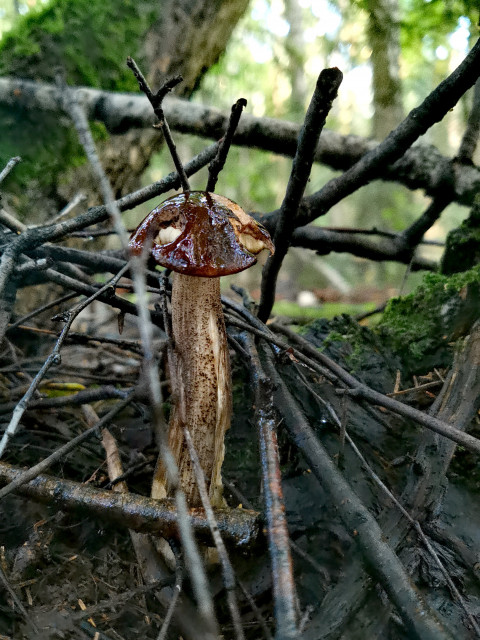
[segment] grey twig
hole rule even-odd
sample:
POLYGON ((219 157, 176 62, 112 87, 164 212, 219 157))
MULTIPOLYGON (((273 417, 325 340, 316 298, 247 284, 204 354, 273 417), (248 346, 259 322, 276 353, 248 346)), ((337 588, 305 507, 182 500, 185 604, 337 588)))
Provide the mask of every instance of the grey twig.
POLYGON ((67 315, 67 321, 51 353, 40 370, 35 377, 27 391, 15 408, 11 420, 4 433, 0 442, 0 457, 2 456, 9 441, 13 437, 17 430, 21 419, 27 407, 30 400, 41 381, 51 366, 60 363, 60 351, 67 336, 72 324, 75 319, 88 305, 105 292, 115 286, 127 269, 126 265, 118 274, 91 296, 79 304, 71 311, 67 315))
MULTIPOLYGON (((162 393, 153 346, 153 331, 148 308, 144 272, 144 261, 142 257, 130 256, 130 265, 132 278, 137 299, 138 323, 144 351, 144 367, 152 408, 153 421, 159 442, 160 451, 167 473, 170 486, 175 487, 174 494, 178 517, 178 527, 186 559, 186 563, 198 601, 199 612, 212 639, 217 636, 218 624, 215 617, 213 602, 209 590, 205 587, 207 580, 194 537, 185 497, 178 480, 178 469, 166 441, 167 426, 163 412, 162 393)), ((98 157, 83 109, 75 101, 74 92, 67 92, 67 107, 77 129, 80 140, 100 184, 105 205, 123 246, 127 249, 128 237, 121 216, 119 208, 114 200, 112 189, 98 157)), ((133 60, 129 59, 135 67, 133 60)))
POLYGON ((261 365, 255 345, 249 336, 248 341, 252 382, 255 390, 256 421, 258 426, 262 468, 263 488, 265 496, 265 507, 268 531, 269 548, 271 561, 276 629, 275 640, 292 640, 298 637, 298 629, 295 610, 296 594, 289 544, 289 538, 283 497, 276 430, 277 420, 274 409, 272 386, 261 365))
POLYGON ((20 161, 21 163, 21 157, 17 156, 12 158, 8 161, 6 165, 0 173, 0 184, 2 183, 9 174, 20 161))
POLYGON ((243 110, 246 106, 247 102, 244 98, 240 98, 232 107, 230 118, 225 134, 221 140, 217 154, 208 167, 209 175, 206 187, 206 192, 214 192, 219 173, 223 169, 231 144, 243 110))
POLYGON ((182 188, 185 192, 190 190, 188 179, 182 164, 176 150, 176 146, 173 140, 170 129, 163 110, 162 103, 165 96, 178 84, 183 80, 182 76, 177 76, 164 83, 156 93, 152 92, 147 82, 133 58, 127 57, 127 65, 133 72, 136 78, 140 88, 145 94, 150 102, 159 121, 158 126, 162 131, 182 184, 182 188))
POLYGON ((213 510, 208 494, 208 491, 204 473, 194 446, 190 432, 187 426, 184 426, 184 435, 190 458, 192 462, 199 493, 210 527, 212 535, 219 557, 221 565, 224 585, 227 592, 227 600, 235 632, 235 636, 236 640, 244 640, 244 636, 239 609, 235 593, 235 574, 227 553, 213 510))

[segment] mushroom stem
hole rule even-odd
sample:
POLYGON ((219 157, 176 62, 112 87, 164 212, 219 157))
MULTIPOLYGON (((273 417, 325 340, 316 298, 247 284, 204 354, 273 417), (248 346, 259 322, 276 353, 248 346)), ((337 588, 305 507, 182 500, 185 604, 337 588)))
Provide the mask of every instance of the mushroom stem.
MULTIPOLYGON (((201 506, 192 464, 184 438, 183 425, 187 426, 191 434, 206 480, 212 505, 217 507, 223 505, 222 492, 221 467, 224 456, 224 436, 230 425, 232 404, 229 354, 220 295, 220 281, 218 277, 205 278, 174 273, 172 293, 172 329, 175 346, 172 358, 173 369, 171 373, 174 404, 170 421, 169 445, 179 468, 182 488, 191 507, 201 506)), ((169 492, 163 465, 159 460, 153 482, 152 497, 162 498, 169 492)))

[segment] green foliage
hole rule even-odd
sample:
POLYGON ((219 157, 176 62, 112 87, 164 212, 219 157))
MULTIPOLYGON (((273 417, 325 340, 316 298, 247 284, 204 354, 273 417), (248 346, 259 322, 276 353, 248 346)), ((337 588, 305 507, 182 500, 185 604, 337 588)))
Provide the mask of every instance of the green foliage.
POLYGON ((445 43, 445 38, 455 30, 461 17, 467 17, 473 25, 478 21, 478 14, 479 8, 477 0, 428 0, 402 0, 403 17, 401 21, 402 46, 414 50, 420 43, 433 48, 445 43))

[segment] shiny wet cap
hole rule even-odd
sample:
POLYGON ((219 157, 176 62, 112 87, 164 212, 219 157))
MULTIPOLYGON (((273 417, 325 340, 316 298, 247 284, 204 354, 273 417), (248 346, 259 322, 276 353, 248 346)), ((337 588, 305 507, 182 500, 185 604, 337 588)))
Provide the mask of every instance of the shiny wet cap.
POLYGON ((151 244, 150 253, 158 264, 179 273, 187 275, 205 277, 215 277, 237 273, 253 265, 256 261, 255 255, 265 248, 274 253, 274 248, 269 233, 234 202, 215 193, 192 191, 179 194, 164 201, 147 216, 132 235, 128 246, 133 254, 141 254, 146 244, 151 244))

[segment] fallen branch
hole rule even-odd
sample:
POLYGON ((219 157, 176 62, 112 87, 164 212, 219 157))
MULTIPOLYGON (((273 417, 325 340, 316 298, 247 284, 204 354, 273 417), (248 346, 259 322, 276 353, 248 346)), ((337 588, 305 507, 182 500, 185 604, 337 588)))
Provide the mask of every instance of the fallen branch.
MULTIPOLYGON (((15 493, 40 502, 57 505, 58 509, 69 511, 80 511, 85 514, 120 527, 165 538, 178 538, 178 517, 174 501, 169 499, 157 500, 134 494, 124 494, 96 489, 90 486, 41 474, 34 479, 16 488, 15 493)), ((249 549, 261 541, 262 521, 259 513, 241 509, 216 509, 215 514, 219 530, 227 543, 240 549, 249 549)), ((196 508, 188 511, 189 521, 199 539, 206 544, 213 544, 209 524, 203 509, 196 508)), ((0 461, 0 483, 2 486, 19 479, 26 470, 0 461)))
MULTIPOLYGON (((83 87, 76 87, 79 99, 89 119, 103 122, 111 133, 122 133, 132 128, 144 127, 150 128, 156 121, 147 98, 141 94, 116 93, 83 87)), ((260 118, 245 114, 235 135, 234 144, 256 148, 287 156, 293 157, 300 128, 298 124, 264 117, 260 118)), ((409 189, 424 189, 427 194, 433 194, 436 188, 438 167, 447 160, 433 145, 419 144, 407 151, 403 158, 389 167, 385 166, 381 179, 402 183, 409 189)), ((222 137, 228 122, 229 114, 218 109, 173 97, 166 97, 164 105, 164 112, 173 130, 216 140, 222 137)), ((61 93, 55 85, 13 78, 0 78, 0 103, 15 108, 23 108, 57 112, 61 111, 61 93)), ((353 135, 344 135, 325 129, 316 152, 314 161, 323 163, 335 170, 344 171, 356 163, 362 156, 376 147, 378 143, 373 140, 353 135)), ((476 167, 459 163, 455 168, 454 184, 455 200, 470 207, 480 187, 480 170, 476 167)))

